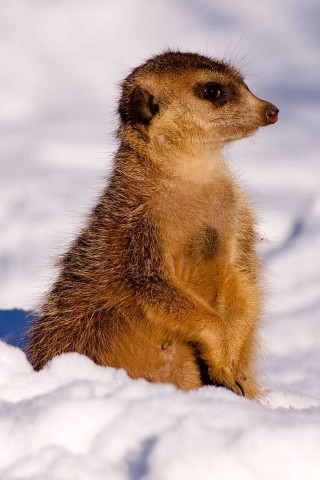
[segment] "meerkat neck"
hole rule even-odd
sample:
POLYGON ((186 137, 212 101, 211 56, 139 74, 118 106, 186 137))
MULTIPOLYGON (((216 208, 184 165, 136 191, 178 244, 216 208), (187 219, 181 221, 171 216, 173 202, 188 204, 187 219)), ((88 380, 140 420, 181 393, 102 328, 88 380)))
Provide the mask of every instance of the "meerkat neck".
POLYGON ((139 146, 128 139, 122 139, 121 148, 129 149, 137 159, 142 159, 143 166, 152 165, 159 172, 161 177, 170 179, 178 182, 196 184, 206 184, 226 170, 222 153, 223 149, 220 144, 211 144, 206 147, 200 148, 195 152, 190 149, 177 149, 167 148, 163 145, 159 145, 143 143, 143 149, 140 144, 139 146))
POLYGON ((222 156, 220 151, 208 153, 208 152, 196 155, 190 155, 184 154, 178 157, 178 159, 172 158, 170 167, 173 175, 178 181, 189 183, 202 185, 210 182, 225 171, 225 167, 222 156))

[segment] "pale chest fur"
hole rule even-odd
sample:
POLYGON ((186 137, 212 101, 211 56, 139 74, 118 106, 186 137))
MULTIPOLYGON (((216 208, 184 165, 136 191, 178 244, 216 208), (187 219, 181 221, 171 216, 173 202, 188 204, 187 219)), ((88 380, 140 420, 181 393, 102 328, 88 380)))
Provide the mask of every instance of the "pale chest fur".
POLYGON ((238 221, 239 193, 231 178, 226 173, 213 180, 204 184, 176 182, 168 183, 165 188, 158 194, 157 202, 157 220, 161 237, 163 258, 169 273, 208 302, 213 303, 217 297, 229 264, 233 262, 236 252, 238 221))

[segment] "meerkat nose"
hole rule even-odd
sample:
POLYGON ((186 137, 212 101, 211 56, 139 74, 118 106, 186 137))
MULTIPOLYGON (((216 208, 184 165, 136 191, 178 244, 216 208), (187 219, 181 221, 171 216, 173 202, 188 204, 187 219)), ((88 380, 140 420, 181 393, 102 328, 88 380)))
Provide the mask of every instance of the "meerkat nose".
POLYGON ((278 118, 279 110, 277 107, 273 106, 269 106, 266 110, 265 112, 267 120, 269 124, 273 124, 277 122, 278 118))

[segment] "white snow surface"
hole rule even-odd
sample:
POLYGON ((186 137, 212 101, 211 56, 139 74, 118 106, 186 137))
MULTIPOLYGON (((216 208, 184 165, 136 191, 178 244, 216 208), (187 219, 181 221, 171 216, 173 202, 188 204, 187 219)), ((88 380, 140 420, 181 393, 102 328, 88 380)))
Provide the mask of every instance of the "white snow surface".
POLYGON ((86 357, 73 353, 57 357, 38 373, 34 372, 21 351, 3 343, 0 350, 0 374, 1 400, 0 409, 1 479, 84 479, 164 479, 168 480, 187 479, 287 479, 316 478, 320 470, 319 445, 320 440, 319 421, 320 401, 305 395, 273 390, 265 401, 264 406, 240 397, 223 388, 204 387, 195 392, 183 393, 171 385, 150 384, 144 379, 132 381, 124 371, 97 366, 86 357))
MULTIPOLYGON (((253 1, 163 0, 158 2, 147 0, 55 0, 5 0, 1 3, 0 24, 0 131, 0 309, 32 308, 55 276, 53 260, 67 248, 103 188, 115 147, 117 85, 133 67, 167 47, 231 59, 244 73, 252 92, 280 107, 280 123, 262 130, 254 137, 237 143, 226 151, 228 162, 249 194, 258 217, 262 240, 260 250, 265 266, 266 302, 261 331, 265 350, 261 365, 261 377, 266 393, 261 403, 239 397, 223 388, 207 387, 185 394, 173 386, 129 379, 124 371, 101 367, 74 352, 54 359, 40 372, 33 371, 21 349, 0 341, 0 480, 123 480, 199 480, 224 479, 263 480, 320 479, 320 172, 319 151, 320 3, 316 0, 253 1)), ((1 315, 0 334, 7 326, 11 315, 1 315)), ((16 345, 11 332, 1 337, 16 345)))

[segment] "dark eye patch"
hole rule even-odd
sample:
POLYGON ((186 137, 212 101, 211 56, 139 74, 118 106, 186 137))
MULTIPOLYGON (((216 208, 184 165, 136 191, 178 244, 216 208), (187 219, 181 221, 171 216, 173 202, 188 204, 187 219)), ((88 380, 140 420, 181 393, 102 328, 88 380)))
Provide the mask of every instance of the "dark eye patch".
POLYGON ((234 99, 237 97, 237 92, 235 87, 231 84, 222 84, 214 82, 210 82, 202 84, 197 84, 195 87, 195 92, 198 97, 204 100, 208 100, 216 106, 221 106, 234 99))
POLYGON ((218 99, 222 96, 224 95, 223 86, 217 83, 208 83, 203 86, 203 95, 208 99, 214 101, 218 99))

